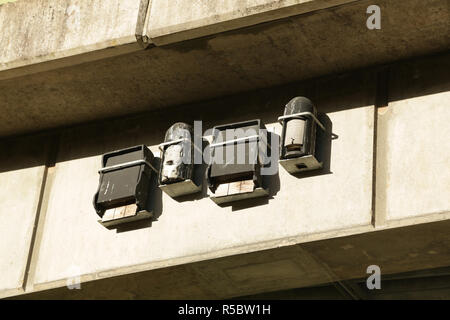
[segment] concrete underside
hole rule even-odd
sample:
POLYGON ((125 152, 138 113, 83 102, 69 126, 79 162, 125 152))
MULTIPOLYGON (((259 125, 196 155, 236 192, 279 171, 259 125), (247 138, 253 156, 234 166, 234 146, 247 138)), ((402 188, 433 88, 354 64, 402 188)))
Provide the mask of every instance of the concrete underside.
MULTIPOLYGON (((450 266, 450 220, 439 222, 367 233, 357 235, 301 244, 251 253, 127 275, 83 283, 80 290, 70 290, 66 287, 20 296, 20 298, 41 299, 223 299, 266 292, 313 286, 346 280, 367 278, 366 267, 374 264, 380 266, 382 274, 382 281, 391 274, 450 266)), ((413 292, 400 294, 393 298, 414 298, 413 292)), ((327 298, 323 294, 315 298, 327 298)), ((445 295, 440 298, 450 297, 445 295)))
MULTIPOLYGON (((449 46, 449 14, 447 1, 426 0, 378 1, 382 11, 382 30, 368 30, 366 26, 366 10, 371 1, 359 1, 206 37, 148 49, 85 63, 84 55, 79 55, 14 69, 5 70, 0 73, 0 123, 0 136, 13 135, 146 111, 169 106, 179 105, 236 93, 349 70, 360 67, 384 63, 414 56, 447 50, 449 46)), ((112 49, 98 50, 85 55, 107 56, 108 50, 128 50, 126 44, 112 49)))
POLYGON ((355 299, 372 300, 380 300, 395 299, 408 300, 412 299, 431 300, 448 300, 450 296, 450 267, 430 269, 387 275, 382 276, 382 281, 381 290, 371 290, 367 289, 367 276, 363 278, 336 282, 326 284, 312 287, 298 288, 238 297, 238 299, 300 299, 304 300, 313 299, 322 299, 345 300, 355 299))

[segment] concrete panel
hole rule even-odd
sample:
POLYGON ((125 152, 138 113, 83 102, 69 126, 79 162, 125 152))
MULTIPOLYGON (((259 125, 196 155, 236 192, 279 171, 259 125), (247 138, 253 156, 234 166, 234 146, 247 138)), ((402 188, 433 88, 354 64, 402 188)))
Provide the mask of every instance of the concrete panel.
MULTIPOLYGON (((54 0, 43 1, 37 0, 27 0, 3 4, 0 8, 0 30, 2 30, 0 38, 0 71, 75 55, 136 42, 135 32, 138 19, 140 0, 130 0, 126 1, 114 0, 72 0, 68 1, 54 0)), ((135 50, 140 47, 136 45, 135 50)))
POLYGON ((378 113, 377 184, 377 200, 376 207, 381 219, 393 220, 446 212, 450 211, 450 142, 448 138, 450 134, 450 91, 422 96, 391 102, 387 108, 381 108, 378 113))
MULTIPOLYGON (((298 86, 269 90, 181 108, 153 113, 147 116, 115 121, 69 130, 63 134, 54 177, 50 185, 50 195, 35 278, 37 286, 75 276, 72 270, 79 270, 81 275, 91 275, 86 279, 95 279, 143 269, 150 269, 257 250, 296 241, 313 234, 371 225, 373 126, 374 106, 356 105, 361 100, 370 100, 371 86, 365 86, 361 77, 355 77, 360 83, 353 86, 349 78, 346 98, 323 96, 318 103, 319 109, 327 112, 338 138, 331 142, 329 168, 302 178, 291 176, 280 167, 279 174, 269 178, 270 198, 220 207, 206 197, 206 188, 200 195, 177 201, 157 190, 155 195, 163 197, 156 211, 159 218, 152 223, 126 230, 107 230, 99 224, 91 202, 97 187, 100 156, 104 152, 141 143, 148 144, 155 153, 167 127, 177 121, 204 120, 204 130, 217 124, 261 117, 270 129, 279 130, 279 125, 273 122, 283 110, 283 106, 292 96, 292 92, 298 94, 305 90, 298 86), (226 112, 216 112, 223 107, 226 112)), ((286 278, 290 279, 295 272, 291 264, 280 259, 286 278)), ((325 87, 328 91, 342 88, 342 82, 333 87, 331 80, 325 87)))
POLYGON ((0 141, 0 232, 1 236, 0 247, 0 296, 21 292, 23 286, 26 267, 30 251, 30 246, 44 174, 44 164, 46 147, 41 139, 31 138, 0 141))
POLYGON ((171 43, 218 33, 291 16, 326 8, 351 2, 356 0, 252 0, 248 1, 232 0, 211 0, 207 2, 199 0, 179 0, 173 1, 153 0, 149 9, 149 21, 147 27, 147 35, 155 44, 159 45, 171 43))

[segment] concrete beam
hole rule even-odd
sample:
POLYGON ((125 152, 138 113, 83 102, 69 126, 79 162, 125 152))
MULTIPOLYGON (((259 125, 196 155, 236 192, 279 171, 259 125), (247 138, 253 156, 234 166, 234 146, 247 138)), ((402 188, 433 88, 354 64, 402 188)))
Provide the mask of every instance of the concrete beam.
MULTIPOLYGON (((449 115, 444 107, 448 91, 447 54, 427 59, 413 60, 390 66, 387 77, 380 76, 377 69, 369 69, 344 75, 330 76, 169 109, 163 109, 138 116, 90 124, 60 131, 61 137, 55 166, 42 194, 42 225, 32 254, 33 259, 16 263, 30 266, 28 292, 65 286, 67 279, 79 276, 85 282, 208 260, 229 259, 237 255, 302 244, 366 233, 440 221, 444 224, 450 217, 446 188, 448 179, 444 173, 449 151, 439 132, 449 115), (328 114, 332 123, 332 131, 339 136, 329 145, 330 160, 322 171, 299 178, 288 175, 281 167, 279 174, 270 180, 271 195, 269 199, 221 208, 205 197, 206 193, 178 202, 159 192, 154 193, 158 221, 115 231, 105 229, 99 224, 92 206, 92 197, 97 187, 100 155, 108 151, 142 143, 150 146, 155 153, 166 129, 176 121, 203 120, 204 129, 226 122, 234 122, 259 117, 276 133, 280 128, 274 121, 282 111, 282 106, 295 95, 306 95, 316 103, 320 111, 328 114), (425 197, 417 191, 422 187, 410 188, 404 184, 406 175, 413 185, 421 181, 433 192, 425 197), (415 170, 414 161, 403 157, 404 149, 414 157, 431 164, 421 170, 415 170), (372 104, 378 97, 386 97, 388 108, 375 110, 372 104), (438 160, 411 147, 418 140, 422 149, 433 148, 429 152, 437 155, 438 160), (416 114, 421 115, 420 135, 415 134, 416 114), (427 169, 442 165, 440 175, 427 169), (377 147, 374 160, 374 139, 377 147)), ((307 282, 296 268, 297 263, 280 251, 280 259, 261 258, 262 269, 248 265, 243 273, 233 270, 237 265, 231 264, 229 277, 242 284, 242 290, 228 292, 230 296, 250 294, 259 290, 281 290, 294 277, 296 286, 312 285, 362 275, 342 271, 341 260, 328 261, 326 252, 315 260, 325 271, 315 265, 311 267, 319 273, 314 283, 307 282), (242 274, 252 274, 256 272, 277 280, 259 287, 260 279, 246 280, 238 277, 242 274), (254 282, 256 287, 244 285, 254 282), (267 268, 280 271, 262 271, 267 268)), ((401 238, 401 255, 419 261, 410 265, 396 262, 394 258, 400 251, 394 251, 387 265, 393 273, 437 266, 445 262, 446 240, 437 227, 431 231, 421 228, 422 236, 413 241, 408 239, 414 232, 401 238)), ((371 262, 384 260, 367 235, 367 242, 360 249, 357 242, 344 243, 325 250, 363 255, 371 262)), ((33 158, 24 153, 23 158, 6 163, 5 172, 28 168, 26 161, 33 158)), ((27 150, 34 140, 24 137, 22 141, 10 142, 16 149, 27 150)), ((216 292, 197 288, 199 296, 216 292)), ((376 241, 393 243, 395 238, 382 238, 376 241)), ((27 174, 14 183, 26 184, 27 174)), ((4 190, 5 195, 11 187, 9 181, 4 190)), ((321 248, 308 250, 311 255, 321 248)), ((33 165, 43 166, 42 160, 33 165)))
POLYGON ((21 299, 207 299, 215 298, 222 299, 278 290, 283 290, 327 283, 343 280, 367 278, 366 268, 373 264, 380 266, 382 279, 389 279, 389 274, 450 266, 450 240, 448 231, 450 220, 445 221, 367 233, 324 240, 251 253, 232 256, 189 264, 119 276, 112 278, 82 283, 81 290, 69 290, 65 287, 22 295, 21 299))
MULTIPOLYGON (((450 46, 447 35, 449 15, 445 2, 433 0, 379 1, 382 12, 382 30, 368 30, 366 26, 366 10, 371 1, 364 0, 241 29, 222 33, 214 36, 162 46, 94 61, 33 74, 27 73, 27 68, 12 69, 0 72, 0 106, 2 110, 0 136, 12 135, 87 122, 205 100, 255 89, 268 87, 334 73, 341 73, 352 69, 445 50, 450 46)), ((132 28, 127 21, 126 34, 131 37, 134 33, 135 21, 132 28)), ((21 29, 19 25, 6 25, 12 29, 11 37, 21 29)), ((59 48, 62 44, 50 42, 49 48, 59 48)), ((6 48, 14 47, 15 39, 11 43, 5 40, 6 48)), ((81 40, 74 34, 75 40, 68 42, 77 44, 81 40)), ((62 24, 65 20, 65 10, 61 9, 62 24)), ((43 48, 35 49, 40 52, 53 52, 43 48)), ((0 8, 16 5, 22 2, 14 2, 0 8)), ((64 63, 65 58, 53 61, 64 63)), ((13 55, 20 55, 20 51, 13 51, 13 55)))
POLYGON ((249 1, 229 0, 210 0, 207 4, 203 1, 181 0, 176 1, 152 0, 148 15, 148 24, 145 30, 147 36, 158 46, 215 34, 292 16, 302 14, 352 2, 357 0, 253 0, 249 1))
POLYGON ((450 131, 448 124, 450 120, 450 115, 448 111, 450 98, 450 91, 433 95, 414 98, 391 103, 387 109, 379 112, 378 121, 380 129, 378 139, 379 143, 378 154, 379 165, 377 170, 378 180, 378 200, 377 205, 380 213, 387 214, 383 218, 387 220, 394 220, 412 216, 421 216, 424 212, 431 213, 447 212, 450 205, 450 173, 448 169, 450 162, 450 142, 448 138, 450 131))
POLYGON ((0 5, 0 28, 2 32, 0 38, 0 73, 5 73, 11 76, 29 73, 40 72, 55 68, 101 59, 112 56, 131 52, 141 49, 136 40, 136 28, 140 20, 139 12, 141 0, 122 1, 118 0, 101 1, 73 0, 68 1, 54 0, 44 1, 28 0, 7 3, 0 5), (21 67, 29 67, 21 70, 9 70, 21 67), (65 58, 65 61, 58 61, 65 58))

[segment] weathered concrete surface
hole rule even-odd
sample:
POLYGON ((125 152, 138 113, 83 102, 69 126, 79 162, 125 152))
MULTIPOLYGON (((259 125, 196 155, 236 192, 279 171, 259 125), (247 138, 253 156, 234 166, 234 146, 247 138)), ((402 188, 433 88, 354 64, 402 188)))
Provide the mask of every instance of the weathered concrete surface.
POLYGON ((0 142, 0 232, 1 236, 0 247, 0 296, 20 293, 22 290, 32 237, 44 175, 44 166, 47 148, 42 138, 27 138, 25 139, 17 139, 7 142, 0 142))
MULTIPOLYGON (((260 116, 269 128, 278 127, 273 121, 282 113, 284 104, 292 97, 293 91, 299 94, 306 89, 300 84, 280 89, 274 89, 218 100, 216 106, 227 105, 227 113, 217 113, 216 108, 206 108, 202 105, 191 105, 173 112, 160 112, 142 117, 99 124, 65 131, 62 136, 54 177, 50 185, 50 193, 35 276, 35 288, 50 287, 53 282, 80 275, 92 279, 109 277, 138 268, 149 269, 196 261, 280 246, 284 243, 295 242, 312 234, 337 231, 342 229, 371 227, 372 213, 372 167, 374 106, 364 104, 373 99, 373 80, 370 75, 352 76, 346 84, 325 85, 317 91, 319 110, 326 112, 333 124, 333 130, 339 137, 331 142, 329 159, 324 170, 301 179, 290 175, 282 169, 269 180, 270 198, 220 207, 206 197, 206 189, 201 195, 179 202, 156 190, 156 197, 158 221, 143 225, 132 232, 108 230, 96 222, 97 218, 92 206, 92 198, 97 188, 100 157, 103 152, 141 143, 148 144, 155 153, 167 127, 179 120, 187 121, 204 120, 204 131, 218 122, 227 123, 260 116), (344 89, 348 92, 344 96, 332 97, 321 92, 344 89), (354 150, 350 157, 348 150, 354 150)), ((236 270, 230 272, 230 277, 235 276, 237 282, 245 282, 236 270)), ((290 270, 291 262, 279 262, 290 270)), ((294 277, 288 270, 287 278, 294 277)))
POLYGON ((387 221, 428 214, 437 214, 449 211, 450 205, 450 141, 448 137, 450 133, 450 81, 446 71, 449 66, 449 60, 437 58, 427 63, 423 62, 408 63, 402 66, 393 67, 389 72, 389 105, 378 110, 376 190, 376 199, 377 223, 382 224, 387 221))
POLYGON ((450 138, 450 91, 442 93, 403 100, 391 103, 387 109, 379 112, 378 121, 380 130, 378 138, 379 143, 378 154, 380 164, 377 171, 379 196, 377 204, 381 213, 385 213, 388 220, 448 211, 450 207, 450 138))
POLYGON ((174 1, 152 0, 148 15, 147 36, 157 45, 161 45, 200 37, 249 26, 278 19, 323 9, 355 1, 355 0, 253 0, 246 1, 236 0, 211 0, 206 2, 199 0, 178 0, 174 1))
MULTIPOLYGON (((42 299, 197 299, 228 298, 251 294, 296 288, 351 279, 365 279, 367 275, 366 270, 369 265, 380 265, 382 274, 382 294, 386 288, 391 297, 406 298, 416 296, 411 291, 400 296, 397 289, 397 295, 385 287, 390 274, 450 266, 450 240, 448 231, 450 220, 439 222, 373 232, 312 242, 216 259, 120 276, 81 284, 81 290, 69 290, 65 287, 26 295, 19 298, 42 299)), ((318 298, 324 298, 321 294, 318 298)))
MULTIPOLYGON (((87 53, 124 45, 135 44, 119 50, 111 50, 107 53, 98 52, 98 58, 140 49, 136 41, 135 33, 139 10, 140 0, 130 0, 126 1, 114 0, 87 0, 72 0, 68 1, 54 0, 39 1, 33 0, 27 0, 3 4, 0 8, 0 71, 87 53)), ((90 54, 90 59, 80 57, 80 62, 94 59, 94 55, 90 54)))
MULTIPOLYGON (((224 298, 326 283, 331 281, 364 277, 367 265, 380 264, 384 273, 396 273, 450 265, 448 230, 450 218, 448 207, 437 213, 432 206, 418 204, 421 214, 415 210, 395 220, 387 219, 380 224, 380 200, 383 184, 381 163, 391 166, 383 155, 384 145, 392 139, 397 148, 405 148, 394 138, 381 138, 385 131, 382 115, 376 115, 373 105, 383 86, 375 68, 342 75, 330 76, 193 104, 154 111, 134 117, 94 123, 60 131, 61 137, 55 166, 47 179, 42 201, 40 230, 36 237, 27 292, 65 287, 68 278, 80 276, 83 290, 68 292, 65 288, 39 294, 35 297, 57 294, 61 297, 132 298, 224 298), (283 105, 295 95, 306 95, 316 103, 320 111, 327 113, 332 122, 332 131, 339 136, 330 144, 330 160, 323 171, 299 178, 290 176, 281 167, 278 176, 270 180, 271 198, 220 208, 206 197, 205 189, 201 195, 176 201, 157 190, 154 200, 158 220, 113 230, 104 229, 98 222, 92 204, 92 198, 97 186, 100 155, 108 151, 142 143, 152 146, 152 151, 163 140, 165 131, 173 122, 203 120, 204 129, 223 123, 242 121, 258 117, 271 128, 279 128, 273 121, 282 113, 283 105), (376 179, 377 191, 373 194, 373 134, 378 132, 376 179), (372 215, 373 196, 377 213, 372 215), (373 126, 377 118, 378 130, 373 126)), ((447 54, 435 57, 404 62, 390 67, 387 85, 392 106, 423 96, 423 103, 442 113, 443 109, 435 107, 434 100, 448 91, 447 54)), ((23 159, 34 159, 25 154, 2 168, 7 172, 43 164, 41 160, 28 165, 23 159)), ((24 138, 23 142, 10 143, 20 150, 25 150, 30 138, 24 138)), ((435 130, 421 130, 421 141, 428 135, 433 139, 435 130)), ((408 124, 417 120, 407 117, 408 124)), ((6 295, 18 294, 17 290, 6 295)))
POLYGON ((423 0, 379 1, 382 11, 382 30, 370 30, 366 28, 366 10, 371 1, 360 1, 239 30, 231 31, 212 37, 183 42, 97 61, 21 77, 8 71, 0 74, 0 108, 1 136, 10 135, 86 122, 204 100, 259 88, 263 88, 332 73, 339 73, 356 68, 445 50, 449 48, 448 30, 449 12, 445 1, 423 0))
POLYGON ((305 250, 298 246, 293 246, 269 250, 200 262, 155 270, 148 272, 143 272, 97 281, 82 283, 81 290, 75 290, 68 292, 67 288, 62 288, 55 291, 40 292, 30 298, 48 298, 53 297, 90 299, 88 298, 111 299, 180 299, 184 298, 197 299, 219 299, 263 291, 276 290, 287 287, 304 286, 331 280, 322 266, 311 257, 305 250))
POLYGON ((328 241, 318 241, 301 245, 317 259, 325 264, 329 271, 339 279, 359 278, 366 277, 366 268, 370 265, 379 265, 383 274, 389 274, 424 269, 441 267, 450 265, 450 234, 448 230, 450 223, 447 216, 447 220, 431 223, 419 224, 403 228, 394 228, 371 233, 360 234, 354 237, 357 241, 352 241, 353 237, 343 237, 328 241))

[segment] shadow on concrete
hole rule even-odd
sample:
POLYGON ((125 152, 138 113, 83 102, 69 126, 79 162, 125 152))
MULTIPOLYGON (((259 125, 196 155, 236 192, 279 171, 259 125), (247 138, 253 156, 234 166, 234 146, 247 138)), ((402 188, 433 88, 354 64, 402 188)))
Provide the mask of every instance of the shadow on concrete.
POLYGON ((257 117, 267 124, 275 122, 278 116, 282 114, 284 106, 292 97, 301 95, 309 97, 323 114, 372 105, 376 104, 377 78, 380 70, 387 70, 388 94, 388 101, 394 101, 442 92, 450 90, 450 76, 447 71, 450 64, 450 53, 445 53, 407 60, 391 64, 361 69, 341 74, 336 74, 268 88, 264 88, 186 105, 170 107, 133 115, 119 117, 68 127, 59 128, 39 133, 0 139, 0 173, 45 164, 55 136, 60 136, 56 160, 59 162, 101 155, 105 153, 139 144, 156 145, 163 141, 165 130, 177 121, 191 123, 195 120, 203 120, 203 131, 218 124, 243 121, 257 117))
POLYGON ((322 113, 318 113, 318 120, 324 125, 326 130, 324 131, 317 125, 317 129, 316 137, 315 154, 318 161, 323 163, 323 167, 321 169, 303 172, 297 173, 292 175, 298 178, 305 178, 317 176, 321 175, 332 174, 330 169, 331 165, 331 159, 332 141, 338 139, 338 135, 332 131, 332 123, 330 119, 326 114, 322 113))

